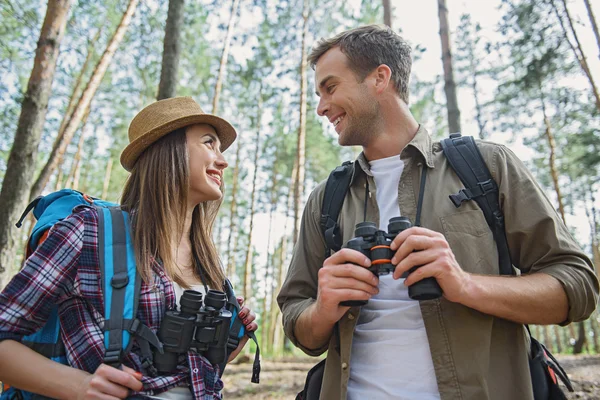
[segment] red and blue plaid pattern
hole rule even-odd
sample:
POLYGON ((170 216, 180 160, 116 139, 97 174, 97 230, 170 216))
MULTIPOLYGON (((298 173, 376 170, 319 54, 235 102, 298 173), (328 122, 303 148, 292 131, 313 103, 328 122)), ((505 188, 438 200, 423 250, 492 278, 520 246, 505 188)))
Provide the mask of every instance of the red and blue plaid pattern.
MULTIPOLYGON (((98 251, 98 216, 95 209, 83 206, 77 208, 71 216, 53 226, 48 237, 28 259, 23 268, 10 282, 0 294, 0 340, 12 339, 18 341, 42 327, 47 319, 53 306, 58 304, 62 339, 65 345, 68 362, 73 367, 93 373, 102 362, 105 350, 103 338, 104 310, 98 251)), ((222 384, 217 366, 213 366, 203 357, 190 350, 186 357, 181 357, 177 371, 171 375, 153 378, 148 376, 143 377, 144 394, 156 394, 177 386, 190 385, 195 399, 221 399, 222 384)), ((175 308, 175 296, 172 284, 160 264, 155 263, 152 283, 142 282, 137 318, 156 333, 165 311, 175 308)), ((124 359, 124 364, 138 371, 145 372, 141 365, 139 348, 135 343, 124 359)))

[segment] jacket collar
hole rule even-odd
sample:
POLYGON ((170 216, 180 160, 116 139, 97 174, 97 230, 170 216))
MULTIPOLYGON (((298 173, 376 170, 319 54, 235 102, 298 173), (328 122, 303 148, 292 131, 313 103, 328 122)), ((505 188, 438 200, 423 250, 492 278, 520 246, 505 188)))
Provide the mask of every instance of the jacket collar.
MULTIPOLYGON (((420 124, 418 129, 413 139, 409 142, 400 155, 401 159, 406 157, 407 149, 414 148, 424 158, 426 165, 430 168, 434 168, 432 145, 432 140, 430 135, 426 129, 420 124)), ((364 152, 361 152, 355 161, 355 166, 351 180, 351 184, 354 183, 359 169, 369 176, 372 176, 369 163, 364 154, 364 152)))

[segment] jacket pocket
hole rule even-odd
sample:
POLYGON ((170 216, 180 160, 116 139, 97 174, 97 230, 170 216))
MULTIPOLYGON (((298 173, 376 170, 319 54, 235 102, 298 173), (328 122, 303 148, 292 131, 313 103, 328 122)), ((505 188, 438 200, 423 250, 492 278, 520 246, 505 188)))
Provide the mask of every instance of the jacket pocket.
POLYGON ((496 245, 491 231, 481 210, 471 210, 440 217, 444 235, 450 246, 455 256, 457 261, 463 270, 473 273, 491 275, 499 275, 499 270, 498 257, 496 245))

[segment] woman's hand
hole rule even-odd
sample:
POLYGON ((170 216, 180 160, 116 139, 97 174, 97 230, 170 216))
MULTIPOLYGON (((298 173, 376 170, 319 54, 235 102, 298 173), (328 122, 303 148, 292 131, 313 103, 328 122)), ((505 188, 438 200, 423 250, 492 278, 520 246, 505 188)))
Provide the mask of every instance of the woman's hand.
MULTIPOLYGON (((247 306, 244 306, 244 298, 239 296, 238 295, 237 300, 241 308, 238 314, 238 318, 240 318, 245 327, 246 332, 252 332, 258 330, 258 325, 254 321, 256 317, 255 313, 250 310, 247 306)), ((244 347, 248 340, 249 339, 247 335, 243 335, 238 346, 230 355, 228 359, 228 363, 235 359, 244 347)))
POLYGON ((109 366, 105 364, 101 364, 93 375, 89 375, 83 382, 80 388, 77 399, 125 399, 130 395, 130 391, 141 391, 143 387, 141 380, 143 374, 123 365, 122 370, 109 366))

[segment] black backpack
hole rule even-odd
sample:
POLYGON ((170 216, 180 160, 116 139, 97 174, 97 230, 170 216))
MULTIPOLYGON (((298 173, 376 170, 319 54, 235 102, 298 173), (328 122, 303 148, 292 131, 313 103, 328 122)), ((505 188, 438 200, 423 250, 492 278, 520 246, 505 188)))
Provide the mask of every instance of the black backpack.
MULTIPOLYGON (((475 200, 482 211, 491 230, 497 246, 499 258, 500 275, 513 275, 514 271, 505 234, 504 217, 499 205, 497 184, 492 177, 473 137, 463 136, 458 132, 441 141, 443 151, 449 163, 465 187, 455 194, 448 196, 455 206, 459 208, 464 201, 475 200)), ((330 251, 339 251, 342 247, 342 235, 337 221, 354 171, 354 162, 346 161, 331 172, 326 184, 320 221, 320 226, 327 246, 325 256, 329 257, 330 251)), ((558 384, 557 376, 561 380, 570 392, 574 391, 567 374, 550 353, 545 346, 532 337, 527 325, 531 343, 531 357, 529 363, 535 400, 567 400, 558 384)), ((309 371, 305 384, 304 390, 297 395, 296 400, 318 400, 325 366, 324 359, 309 371)))

